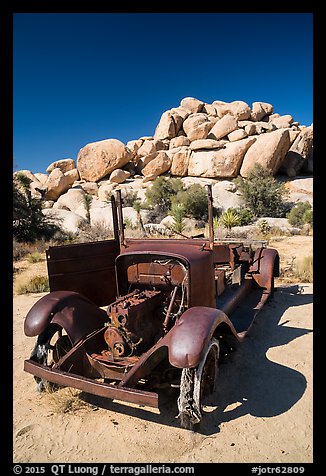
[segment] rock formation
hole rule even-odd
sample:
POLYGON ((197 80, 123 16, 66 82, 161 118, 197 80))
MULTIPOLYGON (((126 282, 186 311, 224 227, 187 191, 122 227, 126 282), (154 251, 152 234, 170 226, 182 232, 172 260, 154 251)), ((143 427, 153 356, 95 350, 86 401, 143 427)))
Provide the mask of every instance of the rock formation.
POLYGON ((124 194, 135 192, 143 201, 146 189, 158 175, 177 176, 186 182, 213 183, 214 203, 224 209, 240 202, 231 180, 239 175, 246 177, 250 170, 257 162, 284 180, 295 179, 300 173, 311 174, 313 169, 313 125, 308 127, 295 122, 291 114, 283 115, 275 113, 273 105, 263 102, 254 102, 251 107, 243 101, 226 102, 217 100, 209 104, 194 98, 188 97, 181 100, 180 105, 162 113, 153 135, 130 140, 125 144, 119 140, 113 138, 87 144, 81 148, 76 158, 59 159, 48 166, 45 174, 22 171, 32 180, 30 188, 33 196, 43 198, 45 213, 50 214, 49 209, 53 208, 53 215, 60 214, 59 210, 66 212, 63 223, 67 224, 66 228, 70 230, 79 222, 74 215, 69 222, 67 213, 73 213, 84 219, 83 206, 83 196, 87 194, 92 195, 94 200, 91 206, 91 220, 107 219, 107 198, 116 188, 120 188, 124 194))

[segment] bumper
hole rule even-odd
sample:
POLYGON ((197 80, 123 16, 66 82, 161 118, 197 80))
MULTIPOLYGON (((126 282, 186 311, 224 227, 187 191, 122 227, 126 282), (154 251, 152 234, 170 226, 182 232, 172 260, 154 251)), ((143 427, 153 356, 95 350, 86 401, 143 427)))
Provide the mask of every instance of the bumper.
POLYGON ((158 394, 127 387, 120 387, 104 383, 101 383, 90 379, 58 370, 53 370, 48 368, 29 359, 24 361, 24 369, 25 371, 43 379, 62 386, 75 388, 88 393, 107 398, 114 399, 146 406, 154 408, 158 408, 158 394))

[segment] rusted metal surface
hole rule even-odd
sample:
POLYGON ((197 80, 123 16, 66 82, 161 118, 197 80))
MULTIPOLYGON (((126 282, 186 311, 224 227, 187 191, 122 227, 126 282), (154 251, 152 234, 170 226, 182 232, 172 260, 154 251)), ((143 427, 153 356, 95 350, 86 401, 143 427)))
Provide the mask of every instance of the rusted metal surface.
MULTIPOLYGON (((215 307, 215 279, 213 257, 211 250, 198 242, 196 247, 192 243, 188 245, 188 240, 157 240, 143 240, 127 242, 127 246, 117 259, 116 267, 117 265, 118 286, 119 294, 123 294, 125 287, 128 282, 126 271, 136 260, 140 261, 149 262, 171 259, 176 258, 188 271, 188 276, 187 285, 189 289, 189 306, 205 305, 215 307), (205 279, 201 278, 205 275, 205 279)), ((159 282, 152 283, 148 282, 148 284, 159 284, 159 282)), ((178 283, 172 282, 173 286, 178 283)))
POLYGON ((108 346, 108 350, 116 357, 130 356, 135 353, 139 354, 146 350, 156 342, 162 335, 162 327, 163 315, 161 311, 161 307, 163 303, 163 296, 160 291, 150 290, 139 291, 137 290, 124 298, 117 301, 109 306, 107 312, 109 321, 107 329, 103 335, 108 346))
POLYGON ((225 288, 225 271, 220 269, 216 269, 215 272, 216 291, 216 296, 220 296, 224 292, 225 288))
POLYGON ((158 395, 153 392, 149 392, 131 388, 123 388, 100 382, 70 373, 52 369, 51 370, 38 363, 29 360, 25 360, 24 365, 24 370, 34 375, 62 386, 67 386, 81 390, 102 397, 121 400, 151 407, 158 408, 158 395))
POLYGON ((213 202, 212 189, 212 185, 208 183, 207 187, 208 203, 208 218, 209 238, 209 245, 210 249, 213 249, 214 245, 214 237, 213 216, 213 202))
POLYGON ((115 259, 118 255, 120 251, 119 243, 115 240, 106 240, 97 242, 85 243, 50 247, 46 252, 50 290, 55 291, 61 290, 78 292, 87 297, 100 307, 108 304, 116 298, 115 259))
MULTIPOLYGON (((59 385, 69 386, 97 395, 154 407, 158 407, 158 395, 148 390, 180 382, 187 369, 200 369, 209 349, 230 335, 240 342, 245 338, 257 314, 273 292, 274 276, 278 276, 279 260, 277 251, 259 245, 254 251, 251 245, 241 242, 214 242, 212 223, 211 191, 208 187, 209 239, 128 239, 124 236, 121 192, 111 199, 115 239, 75 245, 52 247, 47 252, 48 267, 51 292, 39 300, 31 309, 25 319, 25 335, 39 337, 30 359, 26 360, 24 368, 39 379, 48 380, 59 385), (48 354, 54 347, 50 342, 58 332, 58 344, 62 338, 62 328, 67 334, 68 345, 51 363, 48 354), (107 306, 106 311, 99 306, 107 306)), ((210 380, 210 369, 208 364, 204 375, 210 380)))
POLYGON ((223 302, 219 303, 219 299, 217 297, 217 304, 218 308, 222 310, 226 315, 230 316, 232 313, 241 303, 246 297, 250 292, 252 284, 252 279, 245 279, 241 285, 235 285, 235 291, 229 294, 228 299, 223 302))
POLYGON ((256 250, 250 270, 253 274, 253 278, 259 287, 266 289, 268 293, 272 292, 272 289, 274 281, 273 279, 275 276, 279 276, 279 257, 277 251, 274 249, 264 248, 256 250))
POLYGON ((192 368, 197 366, 209 342, 220 323, 227 323, 236 338, 237 334, 232 324, 229 320, 227 315, 220 310, 201 306, 199 307, 193 307, 187 310, 182 316, 178 322, 171 330, 166 340, 169 348, 169 360, 172 365, 181 368, 192 368))
POLYGON ((114 195, 111 195, 111 203, 112 217, 113 225, 114 237, 114 241, 116 241, 116 243, 119 243, 119 232, 120 234, 119 225, 117 208, 117 204, 114 195))
POLYGON ((120 247, 122 248, 126 246, 124 230, 123 216, 122 207, 122 203, 121 190, 119 189, 116 191, 117 195, 117 211, 118 219, 119 233, 119 237, 120 247))
POLYGON ((215 264, 219 264, 228 263, 230 262, 230 248, 229 244, 214 243, 213 252, 213 260, 215 264))
POLYGON ((24 322, 24 329, 25 335, 32 337, 41 334, 51 322, 57 323, 66 330, 72 341, 76 342, 94 330, 103 325, 106 320, 106 316, 105 312, 85 297, 77 293, 69 291, 55 291, 44 296, 38 301, 34 305, 30 310, 27 315, 24 322))
POLYGON ((162 260, 167 264, 160 264, 160 258, 157 256, 152 259, 148 262, 137 262, 128 266, 127 275, 128 283, 152 285, 165 285, 172 286, 181 284, 185 276, 185 273, 181 265, 171 260, 168 263, 166 259, 162 260))

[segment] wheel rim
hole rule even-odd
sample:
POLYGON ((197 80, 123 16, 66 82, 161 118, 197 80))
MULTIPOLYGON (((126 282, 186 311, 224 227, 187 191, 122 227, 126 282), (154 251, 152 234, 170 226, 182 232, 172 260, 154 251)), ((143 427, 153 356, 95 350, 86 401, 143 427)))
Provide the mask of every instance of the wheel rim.
MULTIPOLYGON (((54 327, 47 332, 47 337, 40 335, 30 357, 46 367, 52 368, 58 361, 62 357, 71 349, 72 345, 69 338, 66 334, 62 336, 62 329, 54 327)), ((39 377, 33 376, 37 384, 37 390, 41 392, 48 389, 56 388, 56 385, 49 382, 39 377)))
POLYGON ((215 386, 216 377, 218 369, 219 345, 217 339, 212 339, 204 356, 194 374, 195 379, 194 382, 194 391, 193 398, 196 403, 196 405, 200 412, 200 415, 206 402, 206 398, 214 392, 215 386))
POLYGON ((218 368, 219 346, 218 341, 214 339, 215 340, 211 342, 204 359, 203 358, 200 364, 199 364, 197 372, 195 373, 196 377, 194 388, 194 399, 196 399, 200 408, 206 403, 205 399, 208 395, 212 394, 215 388, 216 376, 217 376, 218 368))

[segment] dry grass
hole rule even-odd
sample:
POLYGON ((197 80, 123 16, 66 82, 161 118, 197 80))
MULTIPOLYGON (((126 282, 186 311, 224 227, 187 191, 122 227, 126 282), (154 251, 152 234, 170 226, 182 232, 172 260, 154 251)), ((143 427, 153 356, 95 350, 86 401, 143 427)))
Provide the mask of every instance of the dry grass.
POLYGON ((80 243, 100 241, 104 240, 113 239, 114 235, 113 230, 109 229, 103 222, 98 222, 92 225, 88 224, 84 224, 80 226, 78 232, 75 236, 73 240, 74 243, 80 243))
POLYGON ((42 261, 46 259, 45 253, 41 253, 36 251, 36 252, 29 253, 26 257, 26 260, 30 263, 36 263, 42 261))
POLYGON ((313 282, 313 269, 312 265, 313 261, 313 236, 294 235, 289 237, 273 237, 269 243, 269 247, 277 249, 280 256, 280 277, 276 279, 280 284, 284 283, 288 284, 302 282, 313 282))
POLYGON ((310 255, 299 260, 294 262, 294 274, 297 279, 301 282, 306 283, 312 283, 313 281, 313 257, 314 256, 310 255))
POLYGON ((56 390, 47 390, 47 398, 52 409, 54 413, 61 414, 70 413, 74 413, 83 409, 87 409, 89 410, 94 408, 92 405, 80 398, 83 392, 79 390, 67 387, 56 390))
POLYGON ((37 275, 26 281, 25 279, 20 281, 18 276, 16 283, 16 290, 17 294, 37 293, 48 292, 49 290, 49 285, 48 276, 37 275))

